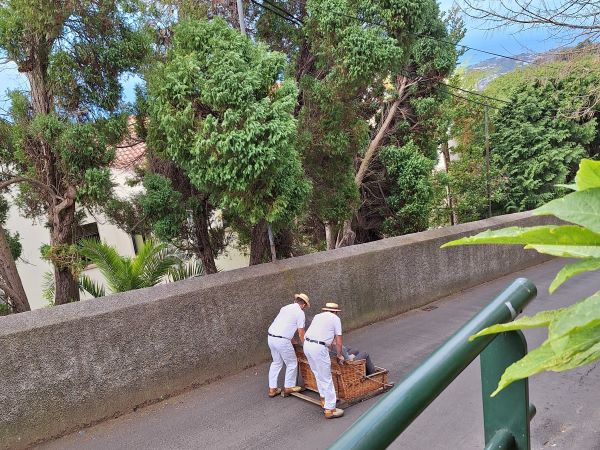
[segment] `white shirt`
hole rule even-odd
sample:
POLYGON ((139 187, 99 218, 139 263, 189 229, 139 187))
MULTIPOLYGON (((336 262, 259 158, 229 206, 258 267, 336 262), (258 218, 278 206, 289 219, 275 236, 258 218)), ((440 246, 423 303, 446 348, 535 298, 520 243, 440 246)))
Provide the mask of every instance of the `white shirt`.
POLYGON ((291 340, 298 328, 304 328, 305 324, 305 314, 298 303, 292 303, 281 308, 279 313, 271 325, 268 330, 270 334, 283 337, 291 340))
POLYGON ((307 337, 313 340, 324 342, 329 346, 332 342, 335 336, 342 336, 342 331, 341 320, 337 315, 329 311, 325 311, 314 316, 310 326, 306 333, 306 337, 307 337))

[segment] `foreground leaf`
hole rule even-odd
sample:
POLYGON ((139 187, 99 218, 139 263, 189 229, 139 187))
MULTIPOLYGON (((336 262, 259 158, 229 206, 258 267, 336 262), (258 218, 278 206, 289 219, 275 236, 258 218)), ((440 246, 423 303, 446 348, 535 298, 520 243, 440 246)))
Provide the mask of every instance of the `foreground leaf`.
POLYGON ((568 264, 563 267, 556 276, 549 287, 549 291, 551 294, 561 285, 572 277, 587 271, 590 271, 600 269, 600 258, 589 258, 573 263, 568 264))
POLYGON ((596 245, 600 246, 600 234, 594 232, 582 227, 574 225, 563 225, 561 226, 550 225, 546 226, 524 227, 513 227, 497 230, 488 230, 480 233, 474 236, 467 237, 445 243, 442 248, 461 245, 496 244, 518 244, 525 245, 529 244, 576 245, 596 245))
POLYGON ((534 215, 553 215, 563 220, 583 226, 597 233, 600 233, 600 188, 594 188, 581 191, 573 192, 559 199, 554 200, 544 205, 533 211, 534 215))
POLYGON ((540 245, 534 244, 532 245, 526 245, 524 249, 534 249, 540 253, 542 253, 554 256, 577 258, 600 258, 600 246, 584 246, 570 245, 572 246, 564 245, 540 245))
POLYGON ((586 327, 594 327, 600 324, 600 291, 582 301, 562 310, 560 314, 550 323, 549 330, 549 339, 555 339, 574 332, 575 330, 586 327))
POLYGON ((594 188, 600 188, 600 161, 597 161, 584 159, 581 162, 577 173, 575 179, 577 190, 581 191, 594 188))
POLYGON ((559 372, 588 364, 600 359, 600 325, 592 328, 577 329, 566 337, 560 338, 564 343, 560 346, 565 349, 560 352, 556 352, 553 347, 553 340, 548 340, 539 347, 530 352, 524 357, 507 368, 501 378, 497 388, 492 394, 493 397, 504 388, 515 381, 526 378, 546 370, 559 372))
POLYGON ((549 310, 540 312, 533 316, 523 316, 516 320, 506 323, 498 324, 488 327, 469 337, 469 341, 472 341, 477 338, 482 336, 509 331, 534 328, 547 327, 551 322, 554 319, 564 310, 562 308, 557 310, 549 310))

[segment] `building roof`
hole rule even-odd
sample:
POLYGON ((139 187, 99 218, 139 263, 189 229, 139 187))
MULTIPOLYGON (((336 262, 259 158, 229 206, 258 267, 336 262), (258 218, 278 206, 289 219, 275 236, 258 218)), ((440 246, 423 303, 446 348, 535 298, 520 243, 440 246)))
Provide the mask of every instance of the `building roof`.
POLYGON ((128 134, 124 140, 115 147, 115 157, 111 165, 112 168, 120 170, 132 170, 145 162, 146 146, 145 142, 138 137, 135 128, 135 118, 131 115, 128 119, 128 134))

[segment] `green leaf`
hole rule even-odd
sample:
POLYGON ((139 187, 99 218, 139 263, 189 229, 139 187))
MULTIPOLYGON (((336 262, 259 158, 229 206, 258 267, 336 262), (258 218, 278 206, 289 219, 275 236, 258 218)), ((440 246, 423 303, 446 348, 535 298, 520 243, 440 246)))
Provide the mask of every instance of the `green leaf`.
POLYGON ((561 285, 572 277, 584 272, 600 269, 600 258, 589 258, 573 263, 567 264, 561 269, 552 282, 549 288, 549 293, 552 293, 561 285))
POLYGON ((460 245, 491 244, 520 244, 525 245, 529 244, 576 245, 600 245, 600 234, 595 233, 585 228, 573 225, 556 226, 550 225, 548 226, 522 227, 511 227, 498 230, 488 230, 473 236, 463 238, 446 243, 441 247, 443 248, 460 245))
POLYGON ((106 294, 104 287, 99 283, 96 282, 86 275, 81 275, 79 280, 80 290, 87 292, 91 295, 96 298, 100 297, 104 297, 106 294))
POLYGON ((600 161, 597 161, 585 159, 581 161, 580 166, 575 178, 576 186, 579 191, 596 188, 600 188, 600 161))
POLYGON ((578 246, 574 245, 570 246, 566 245, 541 245, 534 244, 525 246, 525 249, 534 249, 541 253, 542 253, 554 256, 578 258, 600 258, 600 246, 578 246))
POLYGON ((586 327, 595 327, 600 325, 600 291, 586 299, 562 310, 560 314, 550 323, 549 330, 549 340, 559 338, 567 334, 572 333, 576 330, 586 327))
POLYGON ((546 370, 562 371, 585 365, 600 359, 600 326, 576 329, 567 336, 559 338, 562 342, 560 346, 561 351, 555 351, 556 340, 548 339, 539 347, 528 353, 525 357, 508 367, 502 376, 497 388, 492 394, 493 397, 504 388, 515 381, 526 378, 546 370))
POLYGON ((472 341, 477 338, 482 336, 509 331, 534 328, 547 327, 551 322, 554 319, 562 312, 562 308, 557 310, 542 311, 533 316, 524 316, 518 319, 508 323, 498 324, 488 327, 469 337, 469 341, 472 341))
POLYGON ((600 188, 594 188, 583 191, 579 191, 571 193, 562 198, 554 200, 533 211, 534 215, 553 215, 563 220, 583 226, 595 232, 600 233, 600 188))

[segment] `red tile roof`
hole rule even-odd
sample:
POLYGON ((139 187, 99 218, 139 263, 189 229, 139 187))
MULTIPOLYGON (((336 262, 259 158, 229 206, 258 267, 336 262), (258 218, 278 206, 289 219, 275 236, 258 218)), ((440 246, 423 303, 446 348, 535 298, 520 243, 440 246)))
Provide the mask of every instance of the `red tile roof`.
POLYGON ((115 150, 115 158, 111 165, 112 168, 122 170, 132 170, 144 163, 145 159, 146 147, 145 143, 139 139, 135 131, 135 117, 129 117, 128 122, 128 126, 129 132, 127 137, 122 142, 118 144, 115 150))

